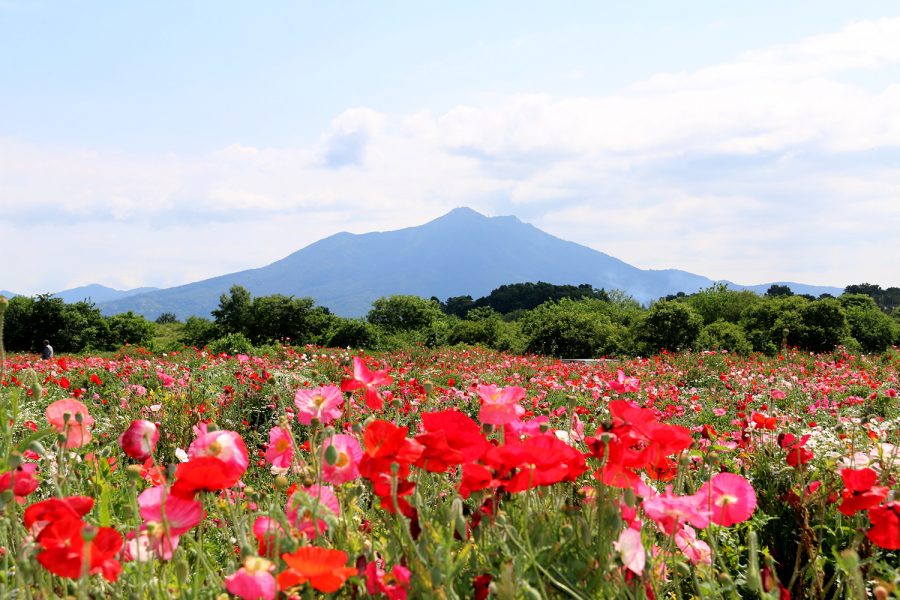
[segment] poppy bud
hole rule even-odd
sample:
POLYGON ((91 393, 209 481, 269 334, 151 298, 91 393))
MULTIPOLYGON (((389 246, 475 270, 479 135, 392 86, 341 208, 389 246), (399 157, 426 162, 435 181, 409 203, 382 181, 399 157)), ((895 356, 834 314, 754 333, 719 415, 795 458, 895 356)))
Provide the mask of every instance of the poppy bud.
POLYGON ((23 462, 23 458, 21 454, 15 450, 10 453, 8 464, 11 469, 14 469, 19 466, 23 462))
POLYGON ((86 542, 90 542, 94 540, 97 536, 98 530, 95 526, 89 525, 85 525, 82 529, 82 539, 86 542))
POLYGON ((329 466, 333 466, 337 461, 339 457, 338 452, 333 445, 329 445, 326 449, 324 455, 325 461, 329 466))
POLYGON ((127 466, 125 470, 127 478, 131 481, 135 482, 140 480, 142 476, 142 466, 140 465, 132 464, 127 466))
POLYGON ((884 586, 880 585, 873 588, 873 595, 876 600, 887 600, 889 597, 889 592, 884 586))
POLYGON ((433 390, 434 385, 432 384, 434 383, 429 380, 427 380, 423 383, 423 387, 427 396, 430 396, 433 390))
POLYGON ((274 482, 276 489, 283 490, 289 486, 289 482, 287 478, 283 475, 279 475, 275 477, 274 482))
POLYGON ((9 303, 8 299, 4 296, 0 295, 0 319, 2 319, 4 314, 7 310, 9 303))

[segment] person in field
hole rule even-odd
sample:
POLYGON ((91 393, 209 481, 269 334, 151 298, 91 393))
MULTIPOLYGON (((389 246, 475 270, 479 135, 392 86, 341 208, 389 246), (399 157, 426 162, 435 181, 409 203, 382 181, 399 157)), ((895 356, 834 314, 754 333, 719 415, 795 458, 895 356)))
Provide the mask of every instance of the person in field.
POLYGON ((54 355, 54 351, 48 340, 42 341, 43 347, 41 351, 41 360, 48 360, 52 359, 54 355))

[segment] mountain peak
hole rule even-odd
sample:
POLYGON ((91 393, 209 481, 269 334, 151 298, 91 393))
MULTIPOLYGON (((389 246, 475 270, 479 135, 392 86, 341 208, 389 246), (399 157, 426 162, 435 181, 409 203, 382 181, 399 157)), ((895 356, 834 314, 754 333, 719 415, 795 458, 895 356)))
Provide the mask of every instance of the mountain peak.
POLYGON ((444 220, 479 219, 487 219, 488 217, 469 207, 457 207, 435 220, 444 220))

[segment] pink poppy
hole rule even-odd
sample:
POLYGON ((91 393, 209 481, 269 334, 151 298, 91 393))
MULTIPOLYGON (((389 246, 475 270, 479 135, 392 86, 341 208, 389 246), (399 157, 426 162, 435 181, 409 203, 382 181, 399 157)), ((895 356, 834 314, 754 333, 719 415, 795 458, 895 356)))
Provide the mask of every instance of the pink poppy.
POLYGON ((286 510, 286 515, 288 519, 297 529, 299 533, 313 539, 328 529, 327 522, 322 518, 329 514, 336 517, 340 515, 340 504, 331 486, 320 486, 314 485, 296 490, 288 499, 286 510), (312 524, 315 518, 316 524, 312 524))
POLYGON ((227 475, 231 477, 237 476, 238 478, 247 470, 249 463, 249 459, 246 446, 240 435, 234 431, 222 430, 217 430, 211 432, 201 433, 190 445, 188 449, 188 455, 190 459, 205 457, 215 458, 222 462, 226 468, 227 475))
POLYGON ((148 548, 165 561, 171 559, 173 552, 177 548, 180 536, 199 524, 204 515, 201 502, 192 500, 188 500, 171 495, 164 486, 157 486, 143 491, 138 497, 140 513, 145 522, 142 527, 148 548))
POLYGON ((671 493, 671 486, 667 486, 666 491, 662 494, 656 495, 644 501, 643 506, 645 514, 656 522, 665 533, 671 535, 678 531, 683 524, 688 523, 698 528, 704 529, 709 525, 710 517, 709 511, 703 510, 695 496, 676 496, 671 493))
POLYGON ((675 543, 685 556, 689 559, 692 564, 699 564, 708 565, 712 563, 711 554, 711 549, 707 543, 697 538, 696 531, 688 525, 684 525, 682 529, 675 534, 675 543))
POLYGON ((624 566, 638 576, 642 575, 646 564, 646 553, 642 543, 640 532, 634 529, 627 528, 620 533, 617 541, 613 545, 620 555, 621 560, 624 566))
POLYGON ((275 519, 262 516, 258 516, 254 522, 253 527, 253 533, 258 543, 258 551, 260 555, 273 556, 277 553, 277 549, 280 540, 290 538, 280 523, 275 519))
POLYGON ((118 441, 125 454, 136 460, 143 461, 150 457, 154 451, 159 438, 159 432, 155 424, 146 420, 134 420, 126 430, 119 436, 118 441))
POLYGON ((242 567, 236 572, 224 578, 228 592, 244 600, 274 600, 276 593, 276 580, 270 571, 275 567, 272 562, 264 558, 251 556, 245 559, 242 567))
POLYGON ((282 469, 286 469, 290 467, 292 463, 294 451, 293 443, 289 432, 280 426, 276 426, 271 429, 269 433, 269 441, 265 456, 266 461, 276 467, 282 469))
POLYGON ((617 369, 617 378, 608 382, 609 387, 619 394, 631 392, 639 391, 640 387, 640 379, 633 377, 626 377, 624 373, 621 369, 617 369))
POLYGON ((375 562, 369 562, 366 566, 366 586, 368 594, 372 596, 382 594, 391 600, 406 600, 411 574, 409 569, 400 565, 395 565, 390 572, 386 572, 382 566, 375 562))
POLYGON ((514 387, 498 388, 495 384, 479 386, 477 391, 482 403, 478 418, 482 424, 504 425, 516 421, 524 414, 525 410, 518 402, 525 398, 526 392, 522 387, 514 387))
POLYGON ((710 511, 710 518, 713 523, 727 527, 744 521, 750 518, 756 507, 757 501, 753 487, 745 478, 739 475, 730 473, 719 473, 701 487, 695 495, 701 507, 710 511))
POLYGON ((26 462, 11 470, 0 475, 0 492, 4 491, 11 488, 15 497, 22 498, 30 494, 36 490, 39 486, 39 481, 33 476, 38 470, 38 465, 33 463, 26 462))
POLYGON ((387 374, 387 370, 372 371, 367 368, 363 360, 359 357, 354 357, 352 377, 341 382, 341 391, 353 391, 357 389, 364 388, 367 407, 373 410, 377 410, 381 409, 383 405, 383 401, 381 397, 377 392, 377 388, 389 385, 393 382, 392 377, 387 374))
POLYGON ((46 419, 57 431, 66 435, 65 448, 77 448, 85 445, 91 441, 90 427, 95 423, 94 419, 89 415, 87 407, 79 401, 73 398, 66 398, 55 402, 48 406, 45 412, 46 419))
POLYGON ((344 434, 337 434, 323 440, 322 449, 322 478, 325 482, 338 485, 356 479, 359 475, 359 464, 362 458, 363 452, 357 439, 350 435, 344 434), (329 446, 334 447, 337 453, 337 457, 333 464, 328 464, 325 455, 329 446))
POLYGON ((341 416, 342 412, 340 408, 343 404, 343 397, 339 388, 333 385, 311 389, 301 389, 296 392, 294 402, 297 409, 297 419, 301 424, 310 425, 312 420, 316 419, 322 424, 327 425, 341 416))

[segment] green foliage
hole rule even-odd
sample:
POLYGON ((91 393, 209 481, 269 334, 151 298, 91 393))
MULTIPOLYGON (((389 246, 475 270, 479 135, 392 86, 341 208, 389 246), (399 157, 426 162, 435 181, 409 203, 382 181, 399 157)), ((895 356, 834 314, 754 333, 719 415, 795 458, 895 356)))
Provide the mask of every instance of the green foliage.
POLYGON ((645 318, 641 330, 641 339, 648 352, 655 352, 662 349, 671 351, 690 348, 696 339, 703 325, 703 318, 688 305, 682 302, 662 300, 652 305, 645 318))
POLYGON ((746 355, 751 353, 753 349, 752 345, 747 339, 742 328, 737 324, 723 320, 719 320, 703 327, 694 346, 699 350, 726 350, 741 355, 746 355))
POLYGON ((768 297, 783 297, 792 296, 793 292, 789 286, 785 285, 773 284, 769 288, 765 294, 768 297))
POLYGON ((185 321, 179 341, 186 345, 201 348, 205 346, 213 340, 218 338, 221 334, 219 326, 215 323, 203 318, 192 316, 185 321))
POLYGON ((253 345, 249 339, 241 333, 230 333, 222 337, 217 339, 209 343, 208 347, 211 352, 215 354, 221 354, 223 353, 231 355, 242 354, 249 354, 253 353, 254 349, 253 345))
POLYGON ((377 348, 379 343, 379 334, 378 329, 361 319, 350 319, 335 317, 326 335, 325 345, 331 347, 356 348, 377 348))
POLYGON ((558 301, 565 298, 574 299, 590 298, 604 300, 610 300, 605 290, 597 290, 589 284, 573 285, 557 285, 539 281, 535 283, 531 282, 503 285, 491 291, 490 294, 473 301, 471 296, 450 297, 442 307, 447 314, 463 317, 473 308, 490 308, 501 314, 507 314, 517 311, 526 311, 531 310, 549 301, 558 301))
POLYGON ((155 319, 155 323, 160 325, 167 324, 177 323, 178 321, 175 313, 169 312, 163 312, 155 319))
POLYGON ((896 337, 896 326, 893 320, 877 308, 862 308, 855 306, 846 307, 846 316, 852 337, 860 344, 861 349, 867 352, 882 352, 888 349, 896 337))
POLYGON ((130 311, 113 316, 108 319, 109 331, 115 348, 126 344, 141 345, 146 345, 152 338, 154 331, 153 324, 140 315, 137 315, 130 311))
POLYGON ((390 333, 421 331, 431 326, 434 321, 441 318, 442 312, 437 302, 410 295, 393 295, 375 300, 367 317, 368 322, 379 327, 390 333))
POLYGON ((566 298, 557 302, 548 302, 531 311, 522 321, 522 332, 526 340, 526 349, 530 352, 536 352, 563 358, 586 358, 616 355, 627 351, 628 343, 628 331, 622 326, 612 322, 610 315, 610 303, 599 300, 574 300, 566 298))
POLYGON ((686 302, 703 318, 704 325, 709 325, 721 320, 731 323, 738 323, 744 310, 761 302, 761 298, 753 292, 747 290, 739 291, 729 289, 725 284, 716 284, 686 298, 686 302))
POLYGON ((800 334, 800 342, 799 346, 803 349, 818 352, 823 352, 832 350, 850 335, 850 329, 848 325, 845 313, 839 301, 835 299, 825 299, 808 303, 801 311, 802 328, 800 334))

